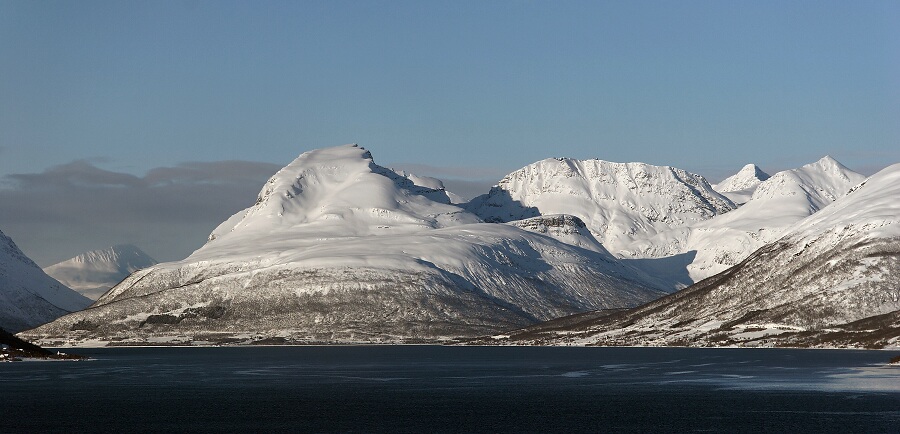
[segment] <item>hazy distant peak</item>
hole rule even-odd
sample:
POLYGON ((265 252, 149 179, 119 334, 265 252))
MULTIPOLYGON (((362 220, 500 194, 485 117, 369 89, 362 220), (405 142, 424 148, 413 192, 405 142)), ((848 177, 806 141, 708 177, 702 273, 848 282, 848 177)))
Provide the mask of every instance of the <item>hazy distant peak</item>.
MULTIPOLYGON (((102 263, 113 264, 117 263, 122 264, 147 264, 152 265, 157 262, 135 245, 129 244, 119 244, 104 249, 100 249, 86 252, 76 256, 65 262, 71 261, 72 263, 83 264, 97 264, 102 263)), ((148 265, 140 265, 141 268, 148 265)))
POLYGON ((83 253, 65 261, 47 267, 43 270, 49 275, 85 296, 94 299, 135 271, 155 265, 157 261, 152 258, 136 246, 129 244, 121 244, 102 249, 94 250, 83 253))

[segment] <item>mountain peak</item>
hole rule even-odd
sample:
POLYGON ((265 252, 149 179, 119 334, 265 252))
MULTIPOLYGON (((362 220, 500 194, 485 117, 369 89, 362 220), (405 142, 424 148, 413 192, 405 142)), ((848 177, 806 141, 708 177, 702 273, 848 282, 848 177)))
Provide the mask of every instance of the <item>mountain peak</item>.
POLYGON ((836 164, 840 165, 840 163, 834 158, 831 155, 827 154, 820 159, 816 162, 827 162, 832 164, 836 164))
POLYGON ((794 196, 805 198, 811 211, 815 212, 840 197, 844 196, 851 188, 864 180, 864 176, 849 169, 830 156, 825 156, 817 161, 803 166, 799 168, 778 172, 759 186, 753 194, 752 200, 767 199, 782 196, 794 196))
POLYGON ((824 156, 815 162, 805 166, 816 167, 823 169, 831 173, 838 174, 843 174, 846 172, 853 172, 837 160, 829 155, 824 156))
POLYGON ((869 237, 895 238, 900 236, 900 208, 896 199, 900 194, 900 164, 895 164, 885 168, 868 178, 856 184, 849 194, 842 196, 839 200, 797 224, 790 232, 807 236, 830 229, 837 229, 848 232, 853 228, 869 237))
MULTIPOLYGON (((900 279, 897 274, 900 251, 900 163, 877 172, 851 193, 839 198, 822 210, 808 216, 786 229, 776 240, 766 244, 725 272, 699 282, 675 295, 657 300, 641 307, 593 322, 578 322, 578 335, 584 344, 644 345, 753 346, 785 346, 889 348, 900 337, 900 325, 897 321, 900 303, 896 295, 900 279)), ((563 326, 555 342, 572 340, 572 326, 563 326)), ((786 173, 792 175, 822 168, 821 161, 786 173)), ((540 337, 542 346, 552 342, 553 331, 542 327, 540 337)), ((776 174, 773 179, 785 178, 776 174)))
POLYGON ((102 249, 94 250, 80 254, 70 259, 45 268, 44 272, 71 288, 94 300, 107 290, 135 271, 155 265, 156 261, 136 246, 129 244, 121 244, 102 249))
POLYGON ((761 170, 756 164, 751 163, 746 165, 745 165, 739 173, 743 172, 749 174, 762 181, 766 180, 770 177, 767 173, 761 170))
MULTIPOLYGON (((757 165, 751 163, 746 165, 734 175, 730 176, 714 186, 715 190, 721 193, 740 192, 746 192, 755 188, 762 182, 770 178, 770 175, 761 170, 757 165)), ((752 190, 748 193, 752 194, 752 190)))
POLYGON ((375 164, 371 153, 359 145, 344 145, 305 152, 270 178, 261 191, 255 204, 233 216, 213 231, 209 239, 216 242, 224 236, 256 237, 283 230, 303 230, 316 237, 337 237, 390 234, 451 226, 464 222, 480 222, 478 218, 451 204, 450 197, 439 180, 396 171, 375 164))
POLYGON ((46 274, 30 259, 21 251, 11 238, 0 232, 0 328, 16 332, 47 322, 67 313, 87 307, 91 303, 88 299, 61 284, 46 274))
POLYGON ((119 244, 107 248, 94 250, 80 254, 70 259, 74 263, 79 263, 83 264, 104 262, 109 263, 128 263, 135 262, 148 265, 141 265, 140 267, 152 265, 157 263, 138 247, 131 244, 119 244))
POLYGON ((701 221, 736 208, 732 202, 715 191, 702 176, 667 166, 656 166, 644 163, 617 163, 597 159, 581 160, 562 158, 550 158, 533 163, 507 175, 488 194, 475 198, 467 205, 468 209, 487 221, 507 222, 549 214, 569 214, 577 217, 585 223, 592 234, 610 251, 617 255, 636 238, 650 235, 676 227, 701 221))

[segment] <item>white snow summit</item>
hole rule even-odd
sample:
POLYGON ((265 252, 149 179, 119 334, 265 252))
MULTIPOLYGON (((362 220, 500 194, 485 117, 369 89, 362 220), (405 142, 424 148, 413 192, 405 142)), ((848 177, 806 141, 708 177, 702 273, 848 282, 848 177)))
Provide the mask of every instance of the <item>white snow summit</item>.
POLYGON ((637 258, 662 258, 685 254, 693 255, 693 259, 687 264, 687 270, 692 281, 696 282, 720 272, 739 263, 759 248, 780 238, 789 226, 813 214, 846 194, 866 177, 847 168, 832 158, 827 156, 815 162, 798 168, 780 172, 757 185, 751 199, 737 209, 701 222, 667 231, 633 243, 623 256, 637 258))
POLYGON ((770 176, 754 164, 747 164, 737 173, 712 186, 718 192, 729 198, 736 204, 741 205, 747 202, 750 198, 755 190, 762 182, 767 180, 770 176))

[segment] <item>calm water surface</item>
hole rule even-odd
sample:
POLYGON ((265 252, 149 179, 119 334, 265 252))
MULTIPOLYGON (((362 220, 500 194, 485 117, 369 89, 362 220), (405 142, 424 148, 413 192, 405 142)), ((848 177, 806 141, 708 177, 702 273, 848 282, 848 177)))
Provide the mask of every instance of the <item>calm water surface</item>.
POLYGON ((366 346, 354 347, 152 348, 79 349, 96 360, 81 362, 29 362, 0 364, 0 432, 580 432, 673 432, 696 431, 729 432, 900 432, 900 368, 884 365, 897 352, 759 349, 441 347, 435 346, 366 346))

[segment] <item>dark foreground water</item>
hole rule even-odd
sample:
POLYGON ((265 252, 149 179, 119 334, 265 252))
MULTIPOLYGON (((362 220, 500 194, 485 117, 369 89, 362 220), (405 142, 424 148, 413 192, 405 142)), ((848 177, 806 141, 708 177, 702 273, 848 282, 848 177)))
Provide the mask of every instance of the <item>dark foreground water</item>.
POLYGON ((630 431, 653 432, 713 431, 718 432, 900 432, 900 368, 884 365, 897 352, 741 349, 610 348, 505 348, 412 346, 367 347, 144 348, 84 349, 77 352, 96 358, 92 361, 0 363, 0 432, 223 432, 607 432, 630 431))

